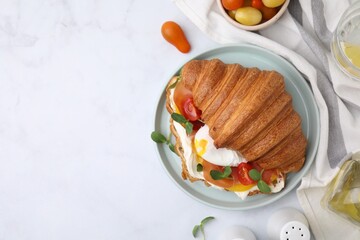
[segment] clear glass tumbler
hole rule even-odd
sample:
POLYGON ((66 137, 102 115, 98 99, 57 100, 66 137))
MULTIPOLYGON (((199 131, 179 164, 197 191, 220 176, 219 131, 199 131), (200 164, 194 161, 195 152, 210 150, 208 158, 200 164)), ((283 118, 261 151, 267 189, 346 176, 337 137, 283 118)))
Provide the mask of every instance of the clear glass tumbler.
POLYGON ((357 80, 360 80, 360 0, 353 2, 349 7, 344 13, 341 18, 335 31, 333 36, 333 40, 331 46, 332 53, 334 58, 341 70, 351 77, 357 80))

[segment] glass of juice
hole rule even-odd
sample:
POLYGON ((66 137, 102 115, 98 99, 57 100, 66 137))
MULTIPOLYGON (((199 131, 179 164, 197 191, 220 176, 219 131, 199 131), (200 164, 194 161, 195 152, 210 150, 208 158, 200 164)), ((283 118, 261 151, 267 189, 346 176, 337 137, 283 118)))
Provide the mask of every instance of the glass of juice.
POLYGON ((344 13, 341 18, 335 31, 333 36, 333 40, 331 46, 331 50, 336 63, 337 63, 341 70, 354 79, 360 80, 360 0, 353 2, 349 7, 344 13))

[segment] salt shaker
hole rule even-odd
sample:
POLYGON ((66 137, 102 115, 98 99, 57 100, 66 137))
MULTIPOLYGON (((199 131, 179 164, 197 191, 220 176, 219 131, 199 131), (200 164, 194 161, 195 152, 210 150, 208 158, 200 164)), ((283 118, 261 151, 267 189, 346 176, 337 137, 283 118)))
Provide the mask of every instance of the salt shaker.
POLYGON ((297 210, 293 208, 283 208, 276 212, 269 218, 267 226, 267 233, 270 240, 310 240, 310 233, 309 226, 308 222, 306 218, 302 213, 297 210))
POLYGON ((227 229, 220 235, 219 240, 256 240, 256 238, 253 232, 248 228, 243 226, 236 225, 227 229))

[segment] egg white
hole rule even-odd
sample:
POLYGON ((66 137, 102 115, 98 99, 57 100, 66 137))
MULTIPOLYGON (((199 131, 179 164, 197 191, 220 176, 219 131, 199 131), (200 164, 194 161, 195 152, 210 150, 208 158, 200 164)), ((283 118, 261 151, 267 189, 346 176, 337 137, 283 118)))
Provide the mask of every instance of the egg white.
POLYGON ((209 134, 209 129, 208 125, 204 125, 199 129, 195 135, 194 144, 198 155, 207 161, 213 164, 220 166, 238 166, 242 162, 246 162, 246 160, 236 151, 224 148, 216 148, 214 144, 214 140, 212 138, 209 134))
MULTIPOLYGON (((209 130, 208 126, 205 125, 197 131, 199 132, 203 127, 203 130, 199 134, 195 134, 195 140, 197 135, 198 135, 197 139, 200 140, 202 139, 207 141, 207 147, 205 153, 202 153, 202 148, 198 150, 203 154, 202 157, 208 161, 214 164, 222 166, 236 166, 243 161, 246 161, 242 156, 234 151, 227 149, 218 149, 214 146, 213 141, 209 134, 208 135, 209 130), (222 158, 228 155, 229 155, 231 160, 222 158), (212 155, 220 156, 220 160, 212 155), (219 165, 227 163, 227 165, 219 165), (236 156, 232 153, 235 152, 236 156), (214 160, 214 162, 210 161, 214 160), (221 164, 215 163, 217 162, 221 164), (208 159, 204 158, 207 157, 208 159)), ((193 143, 194 140, 189 136, 187 135, 186 130, 182 125, 174 121, 173 124, 177 132, 181 142, 182 143, 183 155, 185 159, 185 162, 189 175, 195 178, 205 180, 202 172, 197 172, 198 159, 198 154, 194 152, 193 143)), ((277 179, 277 184, 269 186, 273 194, 280 191, 284 188, 285 182, 283 177, 277 179)), ((238 192, 234 192, 237 196, 243 200, 245 200, 249 193, 253 191, 259 190, 256 184, 252 188, 245 191, 238 192)), ((175 112, 177 108, 173 99, 174 95, 174 89, 170 89, 170 106, 175 112)), ((211 186, 220 190, 225 190, 225 189, 209 183, 211 186)))

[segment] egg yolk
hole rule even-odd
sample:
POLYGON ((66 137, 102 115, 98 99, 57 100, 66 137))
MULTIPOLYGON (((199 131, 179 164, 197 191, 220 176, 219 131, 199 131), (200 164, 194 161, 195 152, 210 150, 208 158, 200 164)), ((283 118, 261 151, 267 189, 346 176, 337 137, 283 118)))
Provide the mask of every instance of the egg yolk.
POLYGON ((195 147, 198 155, 202 157, 206 152, 207 145, 208 141, 204 139, 199 139, 201 140, 195 140, 195 147))
POLYGON ((227 188, 227 190, 235 192, 241 192, 246 191, 250 189, 254 186, 255 186, 255 184, 245 185, 241 184, 237 184, 229 188, 227 188))

